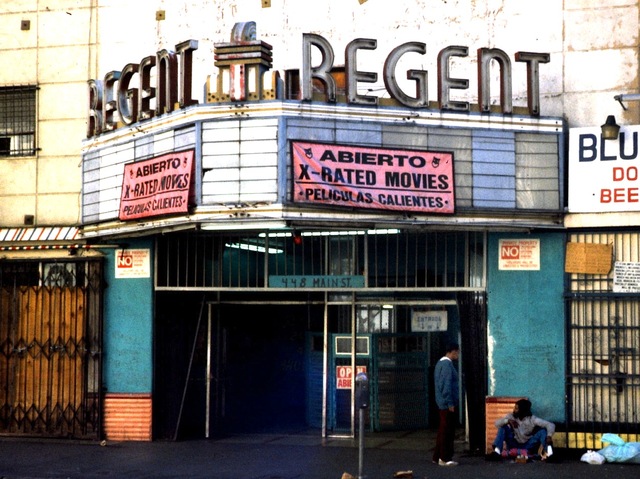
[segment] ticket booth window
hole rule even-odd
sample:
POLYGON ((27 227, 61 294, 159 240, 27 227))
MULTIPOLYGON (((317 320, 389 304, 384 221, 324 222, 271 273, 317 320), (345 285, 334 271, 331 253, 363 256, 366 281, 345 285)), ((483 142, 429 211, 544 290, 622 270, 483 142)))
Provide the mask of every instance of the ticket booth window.
POLYGON ((393 320, 393 308, 385 305, 372 305, 368 306, 357 306, 357 323, 358 332, 363 333, 379 333, 394 332, 395 330, 393 320))

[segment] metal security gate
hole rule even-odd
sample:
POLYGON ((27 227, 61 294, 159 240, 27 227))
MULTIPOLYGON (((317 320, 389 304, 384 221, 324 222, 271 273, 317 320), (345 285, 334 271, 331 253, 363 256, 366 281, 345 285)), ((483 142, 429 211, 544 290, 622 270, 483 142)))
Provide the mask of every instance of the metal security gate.
POLYGON ((378 430, 400 430, 425 429, 430 425, 428 420, 430 380, 429 368, 430 364, 431 338, 426 334, 386 334, 372 336, 374 367, 372 377, 374 428, 378 430))
POLYGON ((38 261, 0 261, 0 434, 28 436, 44 436, 98 439, 100 434, 101 403, 100 394, 101 372, 102 264, 99 260, 81 261, 38 261))
POLYGON ((611 297, 603 296, 585 298, 575 297, 568 300, 571 313, 571 369, 568 382, 570 415, 574 428, 578 426, 587 432, 600 433, 610 432, 619 433, 640 433, 640 353, 639 349, 640 327, 640 300, 611 297))
MULTIPOLYGON (((568 430, 595 433, 639 434, 640 428, 640 294, 636 292, 619 292, 614 289, 614 267, 608 274, 570 274, 567 296, 567 331, 568 337, 567 376, 567 410, 568 430)), ((571 236, 571 242, 612 246, 614 262, 620 262, 631 266, 640 264, 640 234, 619 232, 621 233, 575 234, 571 236)))

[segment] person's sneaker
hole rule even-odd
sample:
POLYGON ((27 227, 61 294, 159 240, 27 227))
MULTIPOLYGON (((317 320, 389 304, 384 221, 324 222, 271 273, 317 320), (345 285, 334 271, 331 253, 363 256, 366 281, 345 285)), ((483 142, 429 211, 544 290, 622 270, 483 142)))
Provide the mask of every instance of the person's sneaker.
POLYGON ((456 466, 459 464, 456 462, 451 460, 445 462, 444 460, 440 459, 439 458, 438 465, 443 466, 456 466))
POLYGON ((491 461, 498 461, 502 460, 502 456, 500 450, 496 447, 495 446, 493 450, 492 450, 485 456, 486 460, 491 461))

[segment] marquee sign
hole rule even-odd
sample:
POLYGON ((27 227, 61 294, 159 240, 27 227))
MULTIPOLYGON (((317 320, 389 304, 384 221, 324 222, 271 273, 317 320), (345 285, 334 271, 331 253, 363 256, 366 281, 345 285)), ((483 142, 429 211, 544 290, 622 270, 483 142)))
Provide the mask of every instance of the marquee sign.
MULTIPOLYGON (((198 100, 193 97, 193 57, 198 48, 198 40, 191 39, 175 44, 175 51, 164 49, 142 59, 137 63, 128 63, 119 70, 112 70, 101 79, 92 79, 88 81, 89 105, 87 117, 87 138, 196 104, 198 100)), ((252 81, 261 82, 261 77, 271 66, 271 46, 255 39, 255 22, 245 22, 234 25, 231 42, 227 44, 216 44, 214 65, 221 69, 229 69, 231 101, 249 101, 246 89, 249 72, 245 67, 254 66, 259 73, 252 81)), ((302 100, 313 101, 313 83, 318 80, 324 85, 327 102, 336 102, 336 84, 333 74, 335 54, 329 41, 320 35, 307 33, 302 36, 303 54, 299 86, 302 100), (318 66, 312 62, 313 50, 317 50, 323 60, 318 66)), ((409 108, 430 108, 427 80, 429 71, 411 68, 405 72, 407 79, 415 82, 415 96, 405 93, 396 80, 401 76, 395 69, 405 55, 426 55, 427 48, 424 42, 410 41, 394 47, 386 58, 382 70, 384 84, 390 98, 409 108)), ((477 52, 478 88, 477 94, 481 112, 491 113, 491 65, 495 63, 500 66, 500 107, 503 114, 513 114, 512 80, 512 58, 500 48, 479 48, 477 52)), ((439 109, 466 113, 471 110, 469 102, 452 99, 452 90, 469 90, 469 79, 451 77, 451 61, 469 56, 469 47, 455 45, 443 48, 437 55, 437 92, 439 109)), ((377 50, 377 39, 358 38, 349 42, 346 48, 344 61, 346 72, 346 100, 348 104, 373 105, 378 104, 378 96, 359 94, 363 83, 374 83, 378 81, 378 73, 358 70, 357 56, 360 51, 377 50)), ((515 62, 525 65, 527 76, 527 108, 530 116, 540 116, 540 65, 550 62, 550 53, 518 51, 513 58, 515 62)), ((425 60, 419 59, 418 64, 423 64, 425 60)))
POLYGON ((169 214, 188 213, 190 187, 192 180, 194 150, 182 151, 184 152, 171 153, 143 161, 125 164, 124 171, 119 213, 119 220, 129 220, 169 214))
POLYGON ((453 165, 453 154, 449 152, 371 148, 348 145, 325 144, 294 141, 291 145, 294 189, 292 199, 294 203, 330 206, 338 206, 423 213, 454 214, 455 208, 453 165))

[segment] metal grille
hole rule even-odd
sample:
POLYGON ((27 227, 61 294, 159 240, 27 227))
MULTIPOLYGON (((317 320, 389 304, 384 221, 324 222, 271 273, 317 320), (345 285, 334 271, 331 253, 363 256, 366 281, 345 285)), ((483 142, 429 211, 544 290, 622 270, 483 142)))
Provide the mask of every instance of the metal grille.
POLYGON ((427 233, 403 232, 396 230, 370 230, 372 231, 258 233, 234 236, 209 233, 164 235, 158 239, 158 262, 156 270, 156 286, 161 290, 192 288, 215 289, 228 289, 269 288, 269 276, 322 275, 362 275, 365 279, 365 287, 369 290, 443 288, 483 288, 485 283, 484 259, 485 249, 485 233, 431 232, 427 233))
POLYGON ((425 335, 418 335, 382 334, 373 336, 372 340, 374 347, 374 370, 373 375, 376 379, 373 384, 374 402, 374 427, 378 430, 425 428, 428 426, 429 382, 429 373, 427 367, 429 363, 429 338, 425 335))
POLYGON ((0 262, 0 433, 16 435, 31 435, 98 439, 100 431, 101 405, 101 333, 102 267, 99 261, 71 262, 6 262, 0 262))
POLYGON ((35 139, 36 121, 36 98, 37 88, 33 86, 13 86, 9 87, 0 87, 0 156, 34 156, 36 149, 35 139))
MULTIPOLYGON (((597 433, 611 432, 620 433, 636 433, 640 432, 640 326, 640 293, 613 293, 613 270, 607 275, 571 274, 569 293, 567 298, 569 347, 568 352, 568 419, 570 428, 597 433)), ((604 233, 600 234, 573 234, 570 241, 577 242, 613 245, 615 262, 640 262, 640 236, 635 233, 604 233)))

